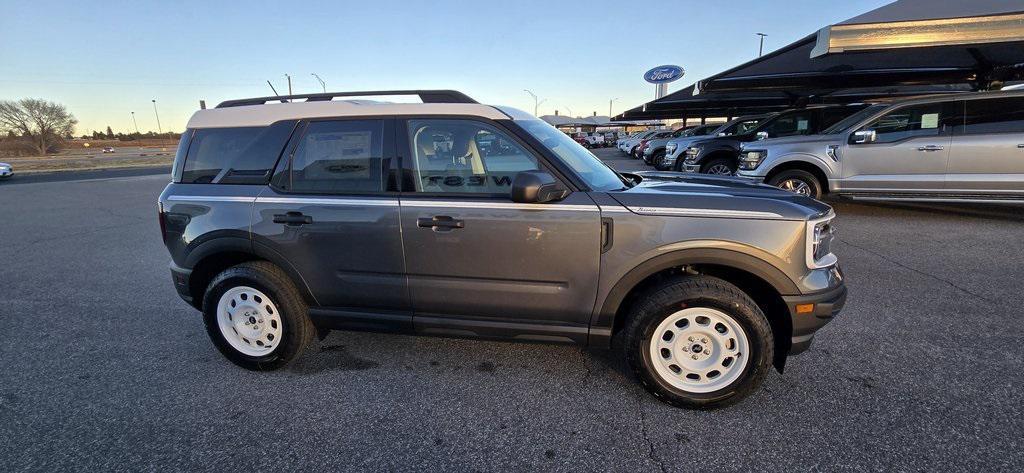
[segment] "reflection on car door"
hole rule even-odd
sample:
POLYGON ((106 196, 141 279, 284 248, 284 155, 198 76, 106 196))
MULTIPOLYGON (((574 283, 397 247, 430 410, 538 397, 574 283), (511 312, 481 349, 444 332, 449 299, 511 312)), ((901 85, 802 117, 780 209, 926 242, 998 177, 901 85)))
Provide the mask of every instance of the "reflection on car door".
POLYGON ((859 192, 899 193, 904 192, 939 192, 943 191, 947 161, 951 145, 951 135, 948 120, 955 108, 951 103, 931 103, 901 107, 889 112, 858 130, 874 130, 877 136, 874 143, 847 143, 841 155, 842 178, 837 184, 842 191, 859 192))
POLYGON ((408 151, 404 153, 401 204, 402 229, 415 327, 425 333, 482 334, 502 324, 513 334, 518 326, 524 336, 549 339, 585 337, 595 295, 599 266, 600 244, 600 211, 589 196, 579 191, 559 202, 540 204, 513 203, 508 196, 514 176, 521 171, 547 168, 526 146, 496 124, 466 119, 409 119, 406 123, 408 151), (498 141, 505 143, 498 153, 487 152, 481 143, 498 141))
POLYGON ((964 120, 954 127, 953 142, 946 179, 948 192, 963 194, 989 194, 1024 193, 1024 96, 966 100, 964 120))

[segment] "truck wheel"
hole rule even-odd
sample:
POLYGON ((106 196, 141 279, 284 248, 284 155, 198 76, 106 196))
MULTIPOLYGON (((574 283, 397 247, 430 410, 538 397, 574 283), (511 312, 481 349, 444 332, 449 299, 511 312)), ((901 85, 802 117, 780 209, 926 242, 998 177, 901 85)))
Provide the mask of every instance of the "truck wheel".
POLYGON ((814 175, 806 171, 798 169, 793 169, 780 172, 771 178, 767 184, 786 190, 817 199, 822 198, 822 185, 814 175))
POLYGON ((720 175, 732 175, 736 172, 734 160, 725 158, 717 158, 710 161, 701 168, 701 172, 705 174, 720 175))
POLYGON ((229 268, 215 277, 208 287, 203 299, 203 315, 208 334, 214 344, 224 356, 237 365, 250 370, 268 371, 282 367, 299 356, 313 339, 316 331, 308 315, 308 308, 301 295, 284 272, 272 264, 265 262, 248 262, 229 268))
POLYGON ((664 402, 677 407, 704 409, 721 407, 736 403, 760 387, 769 370, 774 354, 774 339, 767 319, 755 303, 737 287, 721 279, 707 276, 690 276, 670 279, 650 290, 639 298, 622 333, 622 345, 628 362, 644 388, 664 402))
POLYGON ((655 169, 659 171, 667 171, 668 167, 663 163, 666 153, 664 151, 660 151, 655 153, 652 159, 655 169))

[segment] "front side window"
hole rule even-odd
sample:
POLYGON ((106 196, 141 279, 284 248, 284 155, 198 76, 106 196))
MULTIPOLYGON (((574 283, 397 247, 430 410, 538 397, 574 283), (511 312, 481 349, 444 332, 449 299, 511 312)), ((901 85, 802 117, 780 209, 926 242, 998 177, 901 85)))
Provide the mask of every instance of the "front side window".
POLYGON ((335 121, 315 121, 308 124, 294 151, 285 182, 286 190, 298 192, 327 193, 350 193, 381 192, 385 190, 384 168, 385 164, 382 141, 383 135, 383 120, 339 120, 335 121))
POLYGON ((1024 97, 1008 97, 966 101, 966 115, 963 127, 963 134, 1016 133, 1024 132, 1024 97))
POLYGON ((887 113, 861 129, 868 130, 874 130, 876 134, 875 142, 882 143, 889 143, 911 138, 938 136, 941 132, 941 127, 944 118, 943 114, 944 104, 940 103, 934 103, 903 107, 887 113))
MULTIPOLYGON (((512 181, 519 172, 541 169, 537 159, 503 132, 487 124, 471 120, 451 119, 423 119, 408 121, 409 141, 412 151, 412 186, 416 192, 445 193, 507 194, 511 191, 512 181)), ((563 133, 559 132, 567 140, 575 142, 563 133)))

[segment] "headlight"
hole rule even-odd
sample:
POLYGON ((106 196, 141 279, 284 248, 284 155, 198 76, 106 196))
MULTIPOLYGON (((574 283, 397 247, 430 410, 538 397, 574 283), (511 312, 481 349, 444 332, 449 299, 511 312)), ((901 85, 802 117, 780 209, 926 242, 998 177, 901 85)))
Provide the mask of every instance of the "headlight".
POLYGON ((743 170, 755 170, 763 161, 767 155, 767 150, 744 150, 741 154, 739 164, 739 168, 743 170))
POLYGON ((685 150, 685 156, 684 162, 691 163, 695 163, 701 151, 701 147, 690 147, 685 150))
POLYGON ((824 217, 807 221, 806 238, 806 264, 811 269, 818 269, 828 267, 833 265, 837 262, 837 258, 831 251, 831 244, 834 238, 834 227, 832 222, 835 217, 834 212, 830 212, 824 217))

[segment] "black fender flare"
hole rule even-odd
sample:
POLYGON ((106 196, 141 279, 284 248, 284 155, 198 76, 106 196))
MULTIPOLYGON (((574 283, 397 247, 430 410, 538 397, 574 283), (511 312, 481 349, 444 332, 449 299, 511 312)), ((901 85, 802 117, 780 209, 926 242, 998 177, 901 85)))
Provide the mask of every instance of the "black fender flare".
POLYGON ((220 253, 231 252, 250 254, 257 258, 271 262, 281 268, 290 278, 310 305, 318 305, 314 296, 305 280, 299 272, 284 256, 267 246, 254 242, 249 238, 237 236, 223 236, 208 239, 197 245, 190 251, 183 262, 182 268, 192 269, 206 258, 220 253))
POLYGON ((651 258, 637 266, 624 275, 611 289, 600 304, 600 308, 592 318, 588 344, 596 346, 610 346, 617 315, 624 300, 633 288, 652 275, 670 268, 694 264, 711 264, 729 267, 747 272, 765 281, 781 295, 801 294, 799 288, 785 273, 770 263, 758 257, 732 250, 716 248, 689 248, 669 252, 651 258))

